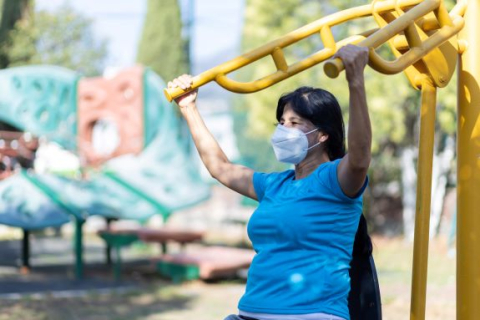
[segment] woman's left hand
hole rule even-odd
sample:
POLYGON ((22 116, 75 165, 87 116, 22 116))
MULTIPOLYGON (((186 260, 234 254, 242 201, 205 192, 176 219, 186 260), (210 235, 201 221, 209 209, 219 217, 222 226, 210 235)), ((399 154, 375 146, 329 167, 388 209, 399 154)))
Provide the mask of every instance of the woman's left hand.
POLYGON ((363 81, 363 74, 365 67, 368 62, 369 58, 369 49, 365 47, 356 46, 356 45, 349 44, 339 49, 339 50, 333 57, 335 58, 340 58, 344 65, 346 73, 347 81, 351 84, 355 84, 359 78, 363 81))

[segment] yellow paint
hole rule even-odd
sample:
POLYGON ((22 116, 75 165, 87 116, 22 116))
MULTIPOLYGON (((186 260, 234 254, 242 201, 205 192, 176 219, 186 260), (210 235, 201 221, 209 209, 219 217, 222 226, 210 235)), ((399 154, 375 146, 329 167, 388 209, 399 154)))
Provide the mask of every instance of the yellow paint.
MULTIPOLYGON (((475 121, 475 124, 472 131, 471 137, 474 142, 478 143, 478 138, 480 138, 480 117, 477 117, 475 121)), ((469 101, 468 99, 467 101, 469 101)))
POLYGON ((458 173, 460 180, 464 180, 469 179, 472 175, 472 170, 470 166, 465 166, 461 168, 459 168, 459 173, 458 173))
POLYGON ((432 174, 435 126, 436 90, 430 78, 425 77, 421 86, 421 91, 422 95, 421 102, 420 133, 419 154, 417 168, 417 190, 415 222, 414 245, 413 263, 412 286, 410 319, 421 320, 425 319, 426 288, 428 260, 429 229, 430 215, 432 174))
POLYGON ((465 117, 458 115, 458 128, 462 128, 465 124, 466 120, 465 117))
POLYGON ((472 98, 471 95, 470 91, 468 87, 469 86, 465 86, 463 87, 464 91, 464 97, 466 100, 466 102, 471 103, 472 98))
POLYGON ((458 101, 458 116, 459 120, 457 139, 457 168, 458 176, 457 199, 457 319, 466 320, 474 320, 479 319, 480 311, 480 197, 480 169, 478 165, 480 153, 479 135, 480 99, 480 64, 478 63, 480 55, 480 43, 478 39, 478 30, 480 30, 480 0, 468 0, 468 9, 465 14, 465 27, 459 35, 459 40, 468 43, 468 49, 462 53, 459 60, 458 101))

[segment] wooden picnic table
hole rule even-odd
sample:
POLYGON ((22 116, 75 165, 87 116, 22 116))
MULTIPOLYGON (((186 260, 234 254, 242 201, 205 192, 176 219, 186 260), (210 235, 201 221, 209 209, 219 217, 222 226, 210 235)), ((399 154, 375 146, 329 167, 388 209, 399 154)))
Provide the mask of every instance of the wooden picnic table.
POLYGON ((107 244, 107 246, 113 248, 116 253, 116 260, 114 266, 114 275, 116 280, 119 280, 121 276, 121 258, 120 249, 123 247, 128 246, 137 241, 140 241, 152 243, 161 243, 162 254, 167 254, 167 242, 178 242, 183 248, 186 244, 203 240, 204 232, 167 228, 154 229, 146 228, 114 228, 110 227, 107 229, 99 230, 98 234, 107 244))

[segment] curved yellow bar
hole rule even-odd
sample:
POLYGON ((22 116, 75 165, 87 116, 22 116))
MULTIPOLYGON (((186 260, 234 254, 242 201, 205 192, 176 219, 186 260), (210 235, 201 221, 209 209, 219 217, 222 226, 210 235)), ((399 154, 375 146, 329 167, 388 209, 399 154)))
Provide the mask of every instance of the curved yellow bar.
MULTIPOLYGON (((165 95, 169 101, 212 81, 216 81, 220 78, 220 85, 226 85, 225 89, 241 93, 248 93, 258 91, 282 80, 300 72, 331 57, 340 46, 350 43, 357 43, 372 32, 370 32, 357 36, 349 37, 350 41, 345 39, 336 44, 330 29, 331 27, 354 19, 372 15, 372 5, 364 5, 335 13, 306 25, 276 40, 204 72, 194 77, 192 87, 186 90, 178 88, 164 90, 165 95), (267 56, 272 56, 278 71, 256 81, 245 83, 241 83, 226 79, 226 75, 242 67, 267 56), (307 58, 289 66, 282 59, 283 54, 280 50, 316 33, 319 33, 325 48, 307 58)), ((408 9, 422 3, 422 0, 405 0, 401 1, 390 0, 380 2, 376 7, 376 12, 387 12, 394 11, 398 5, 404 9, 408 9)), ((441 0, 426 0, 438 2, 441 0)))
MULTIPOLYGON (((370 50, 369 65, 378 72, 385 74, 394 74, 402 71, 420 59, 459 32, 464 27, 464 19, 460 16, 455 14, 450 17, 454 20, 448 23, 444 21, 445 25, 436 31, 433 35, 423 42, 417 43, 405 54, 393 61, 387 61, 380 57, 374 50, 370 50)), ((440 3, 435 0, 426 0, 389 24, 358 44, 360 46, 375 48, 389 40, 401 32, 413 26, 416 20, 439 7, 440 3)), ((331 61, 327 61, 324 65, 324 70, 327 75, 332 78, 336 78, 344 68, 340 59, 335 59, 331 61)), ((466 7, 465 3, 459 3, 452 12, 464 13, 466 7)))
POLYGON ((464 19, 461 17, 456 17, 453 21, 453 27, 444 27, 436 32, 435 34, 422 43, 422 45, 411 49, 406 53, 394 61, 387 61, 382 58, 373 50, 370 51, 370 60, 369 65, 378 72, 385 74, 395 74, 404 70, 422 58, 432 50, 436 48, 455 35, 464 27, 464 19))

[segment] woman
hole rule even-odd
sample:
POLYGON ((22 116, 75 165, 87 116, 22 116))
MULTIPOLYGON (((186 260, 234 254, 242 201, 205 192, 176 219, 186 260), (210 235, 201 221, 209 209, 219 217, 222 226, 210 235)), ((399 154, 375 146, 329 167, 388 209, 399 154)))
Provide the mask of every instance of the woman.
MULTIPOLYGON (((251 169, 230 162, 204 124, 195 104, 197 91, 189 93, 175 100, 188 124, 201 159, 212 176, 227 187, 260 202, 248 224, 248 234, 257 253, 250 266, 245 293, 239 303, 239 315, 232 315, 224 319, 292 320, 332 320, 349 319, 347 298, 349 290, 349 264, 351 260, 353 243, 362 210, 362 194, 367 184, 367 173, 371 156, 371 129, 367 107, 363 72, 368 60, 368 49, 350 45, 340 49, 336 55, 344 64, 350 92, 348 139, 348 153, 345 154, 343 119, 339 105, 334 96, 324 90, 303 87, 279 98, 276 117, 279 123, 272 138, 272 144, 278 160, 296 165, 294 170, 268 174, 255 172, 251 169)), ((190 88, 192 77, 184 75, 169 83, 168 87, 190 88)))

